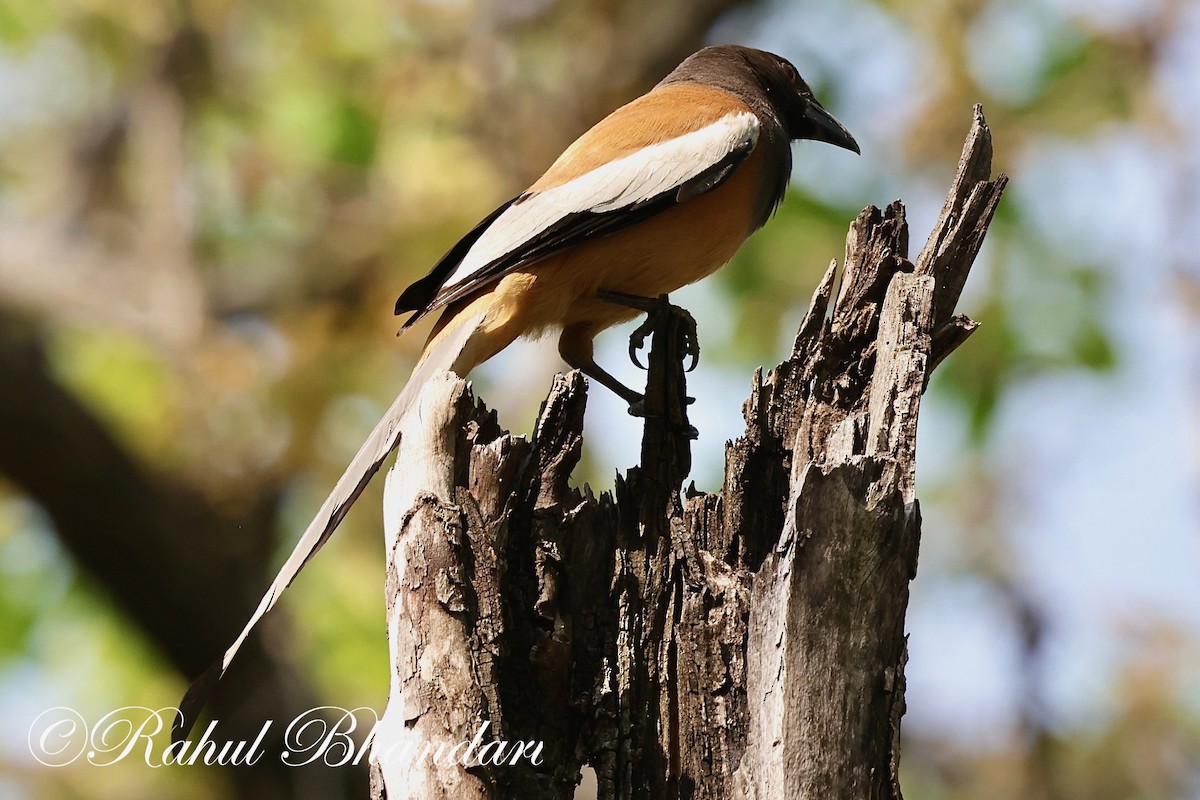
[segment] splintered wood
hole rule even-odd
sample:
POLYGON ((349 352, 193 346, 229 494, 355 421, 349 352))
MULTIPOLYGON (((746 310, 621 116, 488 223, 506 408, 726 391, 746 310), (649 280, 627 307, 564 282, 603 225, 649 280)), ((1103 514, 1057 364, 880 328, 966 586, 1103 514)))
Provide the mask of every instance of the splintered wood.
POLYGON ((642 463, 620 477, 611 495, 571 488, 570 476, 581 455, 586 383, 576 372, 556 377, 531 440, 509 436, 460 380, 437 381, 402 446, 384 496, 389 548, 388 627, 394 661, 391 701, 376 744, 429 743, 428 763, 399 762, 375 771, 374 796, 392 798, 572 798, 582 766, 596 770, 600 798, 898 798, 899 727, 904 708, 904 616, 917 561, 921 514, 914 493, 916 432, 921 396, 933 368, 974 331, 977 324, 953 311, 1007 180, 991 177, 991 135, 977 106, 956 176, 937 225, 914 263, 908 259, 908 231, 902 204, 864 210, 850 228, 842 271, 832 265, 817 288, 788 359, 766 374, 758 371, 744 409, 746 432, 727 446, 724 488, 715 494, 680 491, 691 465, 678 317, 662 315, 652 342, 642 463), (529 746, 512 761, 474 756, 487 743, 529 746))

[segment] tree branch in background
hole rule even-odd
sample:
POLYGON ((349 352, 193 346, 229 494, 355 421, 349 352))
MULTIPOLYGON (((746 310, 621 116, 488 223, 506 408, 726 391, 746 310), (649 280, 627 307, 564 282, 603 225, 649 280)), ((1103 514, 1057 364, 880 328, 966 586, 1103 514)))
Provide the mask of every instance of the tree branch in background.
MULTIPOLYGON (((37 344, 5 327, 0 334, 0 470, 46 510, 66 551, 116 602, 184 677, 197 676, 234 636, 257 601, 278 504, 278 491, 262 491, 250 509, 236 518, 222 515, 194 490, 139 465, 80 402, 49 375, 37 344)), ((266 651, 261 641, 253 642, 214 704, 214 717, 222 720, 221 735, 229 740, 253 739, 265 719, 283 723, 317 704, 286 658, 266 651)), ((275 759, 263 759, 257 767, 227 770, 240 798, 353 797, 365 793, 365 776, 349 770, 285 768, 275 759)))

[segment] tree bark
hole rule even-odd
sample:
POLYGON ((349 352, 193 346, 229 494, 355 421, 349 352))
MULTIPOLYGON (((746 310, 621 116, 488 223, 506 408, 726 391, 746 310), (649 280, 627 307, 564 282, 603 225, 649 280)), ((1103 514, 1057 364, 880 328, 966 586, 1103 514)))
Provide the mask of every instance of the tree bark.
POLYGON ((902 204, 866 209, 850 227, 843 271, 831 264, 814 295, 789 359, 764 376, 760 369, 745 407, 746 432, 727 446, 724 488, 715 494, 679 491, 691 467, 679 314, 658 315, 652 345, 641 465, 629 470, 610 495, 570 487, 570 473, 580 458, 586 385, 577 373, 557 376, 530 440, 507 435, 463 383, 452 377, 431 387, 389 478, 385 500, 389 545, 389 632, 395 666, 389 708, 376 739, 375 798, 572 798, 583 764, 596 770, 600 798, 898 798, 899 730, 904 707, 905 611, 917 561, 921 514, 914 493, 916 428, 921 396, 933 368, 973 332, 975 323, 953 311, 1007 179, 990 180, 991 136, 977 106, 959 169, 937 225, 915 263, 908 260, 908 233, 902 204), (540 742, 539 762, 485 763, 448 748, 471 740, 486 722, 482 743, 540 742), (396 746, 405 741, 445 745, 440 761, 396 746))

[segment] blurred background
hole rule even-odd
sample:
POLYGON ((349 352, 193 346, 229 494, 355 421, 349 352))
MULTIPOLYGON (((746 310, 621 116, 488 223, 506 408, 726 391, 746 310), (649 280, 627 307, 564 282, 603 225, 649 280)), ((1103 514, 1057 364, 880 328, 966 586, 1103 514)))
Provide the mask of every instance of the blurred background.
MULTIPOLYGON (((819 274, 842 251, 846 226, 863 205, 907 201, 915 253, 930 230, 954 169, 974 102, 983 103, 1010 186, 959 308, 984 325, 937 373, 922 413, 918 468, 924 525, 920 572, 913 586, 902 777, 909 800, 987 798, 1200 798, 1200 336, 1200 4, 1178 0, 810 0, 801 3, 728 0, 410 0, 0 0, 0 798, 366 797, 361 772, 148 768, 139 762, 49 769, 31 759, 25 738, 44 709, 69 705, 91 721, 119 706, 169 707, 231 637, 347 461, 406 377, 426 329, 395 339, 394 297, 482 216, 534 179, 571 139, 706 43, 741 42, 785 54, 862 144, 862 157, 812 143, 797 146, 793 187, 778 215, 722 272, 674 297, 698 317, 704 356, 688 387, 696 397, 695 479, 702 490, 719 489, 724 441, 738 435, 753 368, 783 359, 819 274)), ((379 486, 374 487, 274 613, 214 712, 244 727, 321 704, 383 708, 387 687, 379 486)), ((526 434, 560 361, 546 343, 518 346, 474 375, 476 388, 513 431, 526 434)), ((640 427, 606 391, 592 391, 581 481, 603 490, 636 459, 640 427)), ((636 384, 620 329, 604 335, 598 360, 636 384)))

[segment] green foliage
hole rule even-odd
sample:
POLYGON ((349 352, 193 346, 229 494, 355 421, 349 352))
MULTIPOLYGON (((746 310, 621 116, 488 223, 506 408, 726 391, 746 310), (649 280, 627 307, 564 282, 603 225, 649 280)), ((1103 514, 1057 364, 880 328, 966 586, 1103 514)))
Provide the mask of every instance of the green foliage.
POLYGON ((51 340, 50 357, 61 380, 95 411, 120 437, 142 449, 152 450, 163 446, 174 422, 170 412, 175 377, 171 375, 161 355, 144 341, 119 331, 62 327, 51 340))
POLYGON ((372 119, 362 107, 351 103, 344 103, 337 111, 335 133, 328 155, 331 160, 357 167, 368 167, 376 157, 378 121, 372 119))
POLYGON ((7 47, 21 52, 60 23, 61 18, 54 3, 43 0, 6 0, 0 3, 0 41, 7 47))
POLYGON ((0 665, 15 660, 32 648, 31 636, 46 608, 61 598, 72 580, 72 567, 56 546, 53 538, 43 525, 35 527, 36 513, 29 504, 11 498, 0 504, 0 586, 0 665))
POLYGON ((793 186, 785 197, 772 221, 748 240, 729 265, 714 276, 730 298, 735 320, 733 340, 706 344, 706 351, 732 363, 746 364, 744 353, 771 353, 779 341, 784 322, 806 307, 814 287, 828 266, 830 259, 843 251, 847 222, 859 211, 826 203, 800 186, 793 186))

